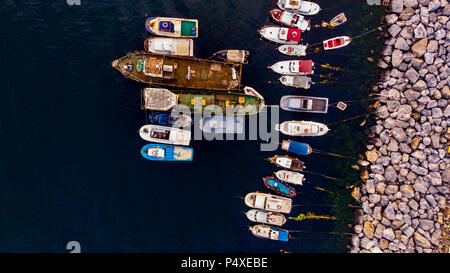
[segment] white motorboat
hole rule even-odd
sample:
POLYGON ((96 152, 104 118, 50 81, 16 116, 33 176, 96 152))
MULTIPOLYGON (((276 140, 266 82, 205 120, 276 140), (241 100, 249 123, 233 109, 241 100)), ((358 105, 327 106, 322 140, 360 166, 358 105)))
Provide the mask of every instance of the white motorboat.
POLYGON ((275 173, 275 174, 277 178, 284 182, 285 182, 297 185, 303 185, 304 177, 304 175, 300 173, 284 170, 280 170, 275 173))
POLYGON ((292 56, 306 56, 306 50, 308 46, 308 44, 306 45, 299 44, 297 45, 282 45, 277 48, 277 50, 281 53, 285 55, 292 56))
POLYGON ((251 221, 259 223, 274 225, 281 226, 287 221, 285 216, 284 215, 279 213, 271 212, 255 209, 251 209, 245 213, 248 219, 251 221))
POLYGON ((279 80, 282 84, 286 86, 299 88, 308 89, 310 88, 311 84, 315 84, 314 83, 310 77, 304 76, 283 76, 279 78, 279 80))
POLYGON ((279 74, 286 75, 293 75, 291 76, 299 75, 303 75, 314 74, 313 67, 314 67, 314 63, 310 60, 289 60, 285 61, 281 61, 276 63, 271 66, 267 67, 270 69, 274 72, 279 74))
POLYGON ((245 204, 251 208, 260 209, 276 212, 285 213, 290 213, 292 206, 292 199, 275 195, 265 193, 255 192, 250 192, 245 197, 245 204))
POLYGON ((305 19, 305 17, 299 14, 293 12, 281 10, 279 9, 272 9, 270 12, 272 19, 278 23, 284 26, 289 27, 301 29, 303 31, 309 31, 311 27, 310 28, 310 23, 309 21, 305 19))
POLYGON ((300 0, 279 0, 277 4, 280 9, 296 12, 297 12, 303 15, 313 15, 317 14, 320 10, 320 6, 317 4, 312 2, 300 0))
POLYGON ((140 128, 139 133, 142 139, 146 140, 146 141, 159 143, 166 144, 179 145, 183 145, 188 146, 191 139, 191 132, 187 130, 183 130, 178 128, 170 127, 155 125, 145 125, 140 128))
POLYGON ((321 123, 310 121, 285 121, 285 122, 275 125, 275 129, 281 132, 286 135, 293 136, 321 136, 327 133, 329 129, 326 125, 321 123))
POLYGON ((280 44, 289 44, 294 45, 299 44, 299 43, 301 39, 301 29, 295 28, 290 28, 274 26, 265 26, 258 30, 258 32, 261 37, 272 42, 280 44))
POLYGON ((193 57, 194 53, 194 43, 193 39, 181 38, 172 38, 154 37, 150 37, 145 40, 144 45, 146 51, 158 54, 169 55, 186 56, 193 57))

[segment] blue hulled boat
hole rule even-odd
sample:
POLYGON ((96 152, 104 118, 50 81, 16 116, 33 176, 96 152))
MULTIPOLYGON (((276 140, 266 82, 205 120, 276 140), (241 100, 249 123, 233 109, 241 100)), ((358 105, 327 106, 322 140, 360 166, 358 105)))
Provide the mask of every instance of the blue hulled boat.
POLYGON ((158 111, 154 110, 156 111, 149 111, 148 113, 149 123, 157 125, 167 126, 180 127, 178 128, 191 126, 192 122, 192 119, 188 116, 180 113, 177 117, 170 112, 158 111))
POLYGON ((263 180, 266 187, 273 190, 282 195, 289 197, 294 197, 296 194, 296 192, 294 188, 289 186, 278 180, 272 177, 264 177, 263 180))
POLYGON ((193 161, 193 150, 192 148, 177 146, 162 144, 147 144, 141 148, 141 155, 145 158, 150 160, 161 161, 193 161))
POLYGON ((306 143, 299 142, 290 140, 283 140, 281 144, 281 149, 286 151, 289 152, 295 153, 300 155, 304 155, 304 156, 308 155, 312 153, 312 148, 306 143))

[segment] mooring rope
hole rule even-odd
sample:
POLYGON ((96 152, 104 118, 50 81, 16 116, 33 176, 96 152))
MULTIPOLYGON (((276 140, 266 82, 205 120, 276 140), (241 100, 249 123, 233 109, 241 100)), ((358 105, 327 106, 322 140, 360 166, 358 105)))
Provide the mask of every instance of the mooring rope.
POLYGON ((322 151, 316 149, 312 149, 312 152, 320 154, 333 156, 337 157, 350 159, 354 160, 358 160, 357 159, 352 157, 341 155, 334 153, 322 151))

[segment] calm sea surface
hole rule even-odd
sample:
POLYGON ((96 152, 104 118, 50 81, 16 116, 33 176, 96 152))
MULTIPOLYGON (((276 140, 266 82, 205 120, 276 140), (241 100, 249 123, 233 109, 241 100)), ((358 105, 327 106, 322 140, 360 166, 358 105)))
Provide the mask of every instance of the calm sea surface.
MULTIPOLYGON (((70 241, 79 241, 83 252, 277 252, 281 249, 296 252, 346 252, 346 236, 332 235, 327 232, 349 232, 353 210, 344 207, 352 201, 346 186, 357 181, 357 174, 348 167, 355 161, 315 154, 303 158, 309 170, 346 180, 342 183, 307 174, 308 183, 297 191, 301 192, 293 202, 303 206, 295 207, 290 216, 308 212, 339 217, 337 221, 289 221, 283 228, 308 232, 295 234, 298 239, 283 243, 253 237, 247 227, 250 223, 242 212, 248 210, 241 198, 249 191, 267 191, 262 182, 262 177, 271 175, 277 169, 262 158, 284 152, 260 152, 260 141, 193 141, 194 161, 190 163, 158 163, 143 159, 138 151, 145 143, 136 132, 145 122, 144 112, 140 108, 140 91, 144 85, 126 79, 110 66, 111 61, 131 51, 141 49, 147 34, 143 25, 147 16, 163 16, 193 18, 199 19, 199 38, 195 40, 195 56, 206 58, 218 50, 231 48, 251 50, 251 58, 243 73, 243 84, 253 87, 263 95, 269 105, 278 104, 282 95, 299 94, 329 97, 331 103, 365 98, 371 82, 377 79, 375 65, 365 60, 379 51, 381 40, 376 40, 377 32, 355 40, 347 48, 306 56, 319 64, 328 63, 351 71, 334 73, 340 83, 313 86, 310 90, 295 89, 267 83, 278 78, 265 67, 277 61, 290 59, 274 51, 276 46, 260 40, 256 31, 265 24, 270 24, 269 10, 275 7, 275 0, 160 0, 136 1, 114 0, 81 0, 81 6, 69 6, 65 0, 45 1, 20 1, 6 0, 0 7, 1 98, 0 103, 0 252, 68 252, 65 245, 70 241), (334 194, 316 190, 316 186, 331 190, 334 194)), ((378 26, 383 11, 380 7, 368 6, 365 1, 338 0, 334 1, 320 0, 320 6, 325 9, 312 18, 312 24, 328 21, 341 12, 345 12, 349 21, 335 30, 313 29, 303 35, 304 41, 312 44, 340 35, 355 36, 378 26)), ((354 157, 362 151, 365 137, 359 120, 329 127, 333 130, 323 137, 296 139, 309 143, 313 148, 354 157)), ((366 112, 362 103, 350 106, 344 113, 332 107, 327 115, 310 115, 281 111, 281 121, 296 119, 331 123, 366 112)), ((326 74, 334 72, 317 67, 316 74, 326 74)), ((324 80, 315 76, 315 82, 324 80)))

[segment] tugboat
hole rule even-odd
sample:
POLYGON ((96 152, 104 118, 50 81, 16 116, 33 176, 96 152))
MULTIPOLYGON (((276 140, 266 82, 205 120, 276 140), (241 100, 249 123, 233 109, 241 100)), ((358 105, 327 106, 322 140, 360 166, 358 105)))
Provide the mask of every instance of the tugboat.
POLYGON ((152 17, 147 19, 145 25, 146 29, 149 33, 161 36, 173 37, 178 38, 178 37, 197 38, 198 36, 198 20, 194 19, 175 18, 163 17, 152 17))
POLYGON ((238 93, 230 92, 208 91, 197 92, 174 90, 173 92, 167 89, 155 88, 144 88, 141 93, 141 109, 151 110, 168 111, 176 106, 180 109, 184 109, 193 112, 200 112, 211 111, 218 115, 244 115, 250 115, 258 113, 265 107, 263 99, 261 95, 253 95, 256 91, 250 87, 251 93, 238 93))
POLYGON ((292 157, 283 155, 275 155, 274 157, 268 158, 269 162, 281 168, 294 171, 299 171, 304 170, 305 166, 304 162, 292 157))
POLYGON ((272 225, 281 226, 287 221, 286 217, 282 214, 273 212, 269 212, 261 210, 255 209, 251 209, 245 213, 247 217, 249 220, 254 222, 272 225))
POLYGON ((283 110, 290 111, 300 112, 321 113, 327 113, 328 107, 328 98, 314 97, 302 96, 288 95, 282 97, 280 101, 280 106, 283 110))
POLYGON ((324 124, 316 122, 308 121, 286 121, 282 123, 275 125, 275 129, 281 132, 286 135, 293 136, 321 136, 325 134, 329 131, 328 127, 324 124))
POLYGON ((280 170, 275 173, 275 174, 277 178, 284 182, 293 184, 298 185, 303 185, 304 177, 304 175, 300 173, 284 170, 280 170))
POLYGON ((294 188, 285 184, 282 182, 272 177, 264 177, 263 180, 266 187, 273 190, 278 193, 284 196, 290 197, 294 197, 296 194, 296 192, 294 188))
POLYGON ((267 194, 268 193, 250 192, 245 197, 245 204, 252 208, 282 213, 290 213, 292 209, 292 199, 275 195, 267 194))
POLYGON ((278 0, 277 6, 281 9, 296 12, 297 12, 303 15, 313 15, 317 14, 320 10, 320 6, 317 4, 312 2, 300 0, 278 0))
POLYGON ((145 158, 149 160, 160 161, 193 161, 193 149, 186 147, 175 146, 163 144, 148 144, 143 146, 141 150, 141 155, 145 158))
POLYGON ((305 20, 304 16, 301 15, 293 12, 280 10, 281 9, 272 9, 270 12, 271 18, 278 23, 287 27, 296 28, 298 28, 302 30, 302 31, 306 31, 310 30, 310 22, 307 20, 305 20))
POLYGON ((194 51, 194 42, 192 39, 178 38, 148 37, 144 43, 144 47, 147 52, 151 52, 156 54, 169 55, 186 56, 193 57, 194 51))
POLYGON ((250 226, 251 233, 257 237, 274 240, 277 241, 282 241, 287 242, 289 238, 289 232, 286 230, 279 228, 266 225, 259 224, 251 227, 250 226))
POLYGON ((112 62, 112 67, 116 69, 120 72, 127 78, 147 84, 192 89, 241 91, 241 82, 242 64, 201 59, 183 56, 163 55, 141 51, 129 53, 123 57, 112 62))

